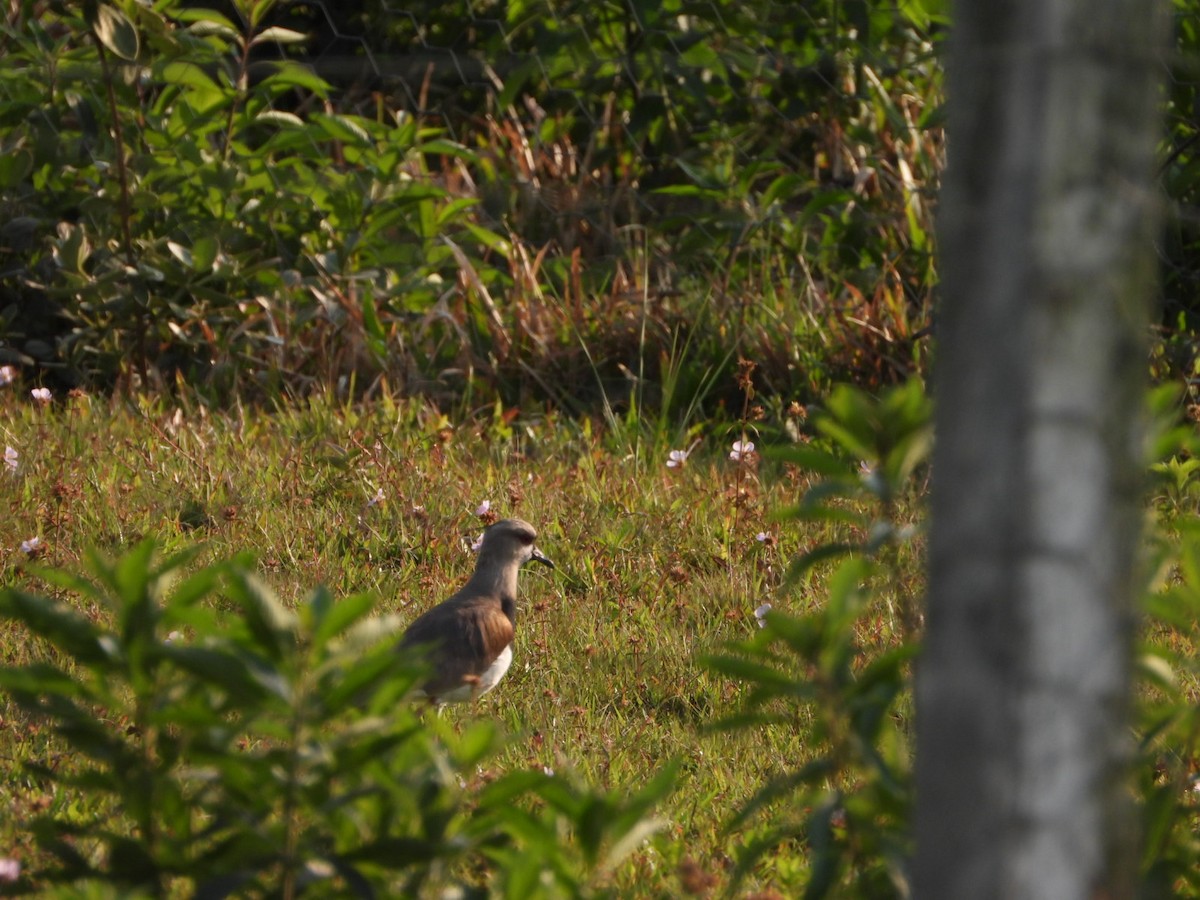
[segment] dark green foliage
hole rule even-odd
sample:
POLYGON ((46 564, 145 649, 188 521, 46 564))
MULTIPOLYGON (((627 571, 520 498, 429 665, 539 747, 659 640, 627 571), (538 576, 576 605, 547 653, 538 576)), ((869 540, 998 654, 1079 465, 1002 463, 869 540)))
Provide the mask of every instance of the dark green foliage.
POLYGON ((0 82, 0 282, 6 337, 0 360, 44 370, 60 383, 143 389, 186 382, 217 398, 370 387, 381 375, 404 390, 461 398, 463 391, 497 391, 510 403, 529 393, 570 405, 582 385, 605 397, 628 370, 653 380, 678 362, 669 356, 681 336, 693 350, 679 384, 702 384, 736 344, 786 390, 811 391, 839 370, 886 382, 922 363, 914 335, 927 318, 932 279, 928 197, 940 151, 931 113, 941 93, 928 3, 619 5, 514 3, 505 6, 369 4, 336 12, 361 52, 348 69, 370 68, 368 80, 349 79, 314 21, 269 0, 231 3, 225 14, 179 0, 155 4, 23 5, 0 31, 5 70, 0 82))
MULTIPOLYGON (((743 712, 723 723, 726 727, 761 728, 797 717, 810 718, 814 741, 811 758, 780 769, 729 822, 732 831, 757 821, 764 823, 745 843, 734 877, 743 878, 787 842, 800 842, 808 857, 807 896, 907 896, 912 794, 912 664, 923 631, 918 599, 900 575, 905 554, 919 550, 920 523, 897 521, 897 512, 921 497, 931 439, 929 402, 916 381, 876 399, 855 388, 838 388, 814 424, 821 439, 776 454, 821 476, 787 517, 830 524, 839 531, 794 561, 795 588, 811 587, 829 560, 841 561, 823 581, 818 609, 798 618, 775 610, 766 613, 761 633, 708 662, 713 670, 742 681, 749 689, 743 712)), ((1196 896, 1199 891, 1196 792, 1200 726, 1195 699, 1200 680, 1196 657, 1200 605, 1200 530, 1195 515, 1199 487, 1195 429, 1178 424, 1179 394, 1173 387, 1155 390, 1150 404, 1157 418, 1149 446, 1157 488, 1154 504, 1162 519, 1148 536, 1145 640, 1139 650, 1136 733, 1138 748, 1131 773, 1140 799, 1143 890, 1148 897, 1196 896)))
POLYGON ((1197 373, 1197 341, 1200 336, 1200 302, 1196 286, 1200 278, 1200 233, 1196 211, 1200 204, 1200 4, 1193 0, 1174 0, 1174 52, 1170 55, 1165 108, 1167 127, 1160 176, 1168 204, 1167 224, 1161 254, 1163 285, 1161 328, 1164 339, 1156 348, 1155 372, 1193 381, 1197 373))
POLYGON ((919 601, 906 586, 899 557, 921 533, 915 524, 896 521, 899 499, 911 500, 931 446, 930 403, 916 380, 876 398, 845 385, 834 392, 815 424, 824 441, 780 451, 774 455, 822 475, 787 518, 835 523, 844 534, 812 549, 793 563, 792 580, 810 584, 816 566, 833 559, 842 559, 825 582, 817 610, 796 618, 771 609, 765 615, 761 632, 708 663, 715 671, 742 680, 750 688, 742 713, 724 722, 724 727, 758 727, 799 716, 812 719, 813 757, 802 765, 780 771, 730 820, 729 829, 738 831, 773 807, 766 830, 747 842, 735 872, 735 882, 751 872, 762 857, 789 840, 803 842, 811 872, 805 896, 906 896, 908 858, 911 851, 911 663, 919 644, 919 601))
POLYGON ((26 760, 28 772, 56 784, 61 804, 29 823, 37 842, 56 866, 28 874, 34 884, 100 881, 121 889, 205 897, 326 895, 415 896, 428 881, 479 891, 471 866, 501 867, 489 877, 495 894, 505 896, 584 895, 594 874, 658 828, 646 815, 674 784, 674 770, 668 767, 631 797, 583 789, 567 773, 511 772, 470 797, 460 784, 498 743, 494 725, 481 721, 454 738, 422 722, 414 705, 403 701, 423 672, 415 661, 396 656, 396 621, 370 615, 374 603, 364 595, 337 600, 319 588, 295 611, 284 607, 240 559, 182 574, 194 552, 159 561, 147 540, 113 563, 92 555, 89 581, 56 569, 39 574, 91 604, 92 616, 49 598, 11 589, 0 593, 0 615, 46 642, 41 661, 0 668, 0 685, 31 718, 48 720, 75 760, 57 767, 26 760), (211 602, 216 592, 226 598, 221 612, 211 602))

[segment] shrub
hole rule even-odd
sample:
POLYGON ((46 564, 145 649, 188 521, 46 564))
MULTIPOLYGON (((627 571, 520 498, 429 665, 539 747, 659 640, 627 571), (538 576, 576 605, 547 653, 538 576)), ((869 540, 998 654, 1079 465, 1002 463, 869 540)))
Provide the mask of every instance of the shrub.
POLYGON ((55 785, 54 805, 30 824, 45 860, 26 877, 25 886, 100 883, 124 891, 205 897, 331 895, 414 896, 427 886, 477 892, 485 879, 494 894, 517 897, 588 895, 605 870, 657 829, 648 812, 669 790, 675 773, 669 766, 631 796, 592 791, 566 773, 513 770, 484 785, 473 781, 476 765, 497 747, 496 727, 483 720, 454 736, 404 702, 423 670, 395 653, 396 622, 371 615, 373 602, 366 594, 337 600, 318 588, 296 610, 288 610, 253 574, 245 557, 184 573, 194 551, 157 561, 153 542, 145 541, 114 562, 90 556, 90 580, 57 569, 38 572, 47 582, 80 598, 78 608, 15 588, 0 593, 0 614, 42 640, 45 651, 31 649, 28 662, 0 667, 0 684, 30 717, 50 722, 68 753, 57 762, 25 760, 26 773, 55 785))

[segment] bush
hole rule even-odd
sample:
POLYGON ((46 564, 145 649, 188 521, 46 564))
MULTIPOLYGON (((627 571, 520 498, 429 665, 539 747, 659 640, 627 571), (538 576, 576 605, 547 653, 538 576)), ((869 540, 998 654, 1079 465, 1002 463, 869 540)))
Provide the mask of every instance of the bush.
POLYGON ((9 295, 0 361, 43 368, 62 384, 145 389, 194 384, 215 400, 327 389, 367 392, 385 376, 393 387, 452 399, 477 389, 515 403, 528 393, 569 406, 583 385, 593 397, 632 370, 654 379, 681 339, 692 347, 690 382, 699 382, 739 344, 781 390, 820 390, 837 371, 888 382, 922 364, 915 338, 925 323, 933 280, 927 186, 936 181, 940 77, 932 51, 938 33, 920 4, 703 4, 684 15, 644 8, 635 20, 617 7, 510 5, 502 18, 479 20, 457 8, 365 13, 373 44, 398 64, 429 58, 421 83, 334 84, 337 69, 267 0, 234 2, 238 19, 183 1, 125 3, 24 5, 0 33, 0 190, 7 219, 0 242, 0 277, 9 295))
POLYGON ((670 766, 629 797, 581 787, 568 772, 512 771, 484 785, 472 781, 475 768, 497 745, 496 727, 484 720, 457 735, 422 719, 407 698, 423 670, 395 653, 396 621, 372 616, 372 600, 363 594, 338 601, 319 588, 295 611, 286 609, 252 573, 245 557, 184 573, 194 551, 156 561, 154 543, 145 541, 114 562, 90 557, 91 581, 57 569, 38 572, 50 583, 79 597, 80 609, 15 588, 0 593, 0 614, 42 639, 46 649, 23 664, 0 667, 0 684, 33 720, 48 719, 68 753, 55 763, 26 760, 27 775, 56 784, 54 805, 30 825, 45 859, 22 883, 28 889, 92 883, 154 896, 411 896, 436 888, 517 897, 590 895, 604 871, 658 828, 646 814, 671 788, 675 772, 670 766))

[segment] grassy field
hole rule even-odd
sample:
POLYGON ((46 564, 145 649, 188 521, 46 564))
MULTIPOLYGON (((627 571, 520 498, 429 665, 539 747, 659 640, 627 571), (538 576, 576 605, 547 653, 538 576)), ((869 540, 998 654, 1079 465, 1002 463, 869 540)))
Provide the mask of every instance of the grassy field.
MULTIPOLYGON (((745 685, 702 666, 699 658, 755 633, 755 609, 766 600, 786 612, 803 612, 822 602, 821 570, 794 588, 781 590, 790 559, 833 536, 829 526, 782 521, 775 514, 798 500, 808 483, 806 474, 769 460, 731 461, 730 447, 743 436, 739 426, 686 436, 696 444, 683 467, 667 467, 670 451, 688 449, 670 435, 618 432, 552 415, 492 415, 455 423, 419 402, 380 402, 365 410, 321 402, 282 412, 207 413, 204 409, 103 400, 78 394, 43 406, 11 390, 2 396, 4 443, 18 454, 0 481, 0 500, 10 512, 0 524, 6 581, 39 590, 21 545, 37 537, 39 563, 77 568, 86 547, 114 555, 146 536, 154 536, 167 552, 199 543, 202 563, 252 550, 267 581, 290 603, 321 582, 338 596, 368 590, 406 621, 449 594, 473 568, 469 544, 485 524, 477 510, 489 500, 491 516, 523 516, 540 530, 539 544, 559 569, 525 571, 514 666, 501 686, 471 709, 455 708, 445 718, 457 729, 475 716, 495 719, 507 737, 503 751, 485 762, 481 777, 522 767, 568 769, 599 787, 636 789, 674 758, 682 764, 678 786, 659 813, 668 825, 607 878, 622 892, 667 896, 719 885, 762 819, 727 833, 726 824, 745 801, 772 776, 796 769, 810 754, 809 723, 802 714, 753 729, 718 731, 709 726, 738 709, 745 685)), ((0 848, 32 867, 35 851, 21 821, 49 802, 45 788, 15 765, 31 754, 54 753, 54 743, 13 706, 5 705, 0 743, 11 813, 0 823, 0 848)), ((742 888, 793 895, 808 879, 804 854, 795 846, 765 858, 742 888)), ((20 663, 32 652, 25 634, 5 624, 3 656, 20 663)), ((891 618, 880 609, 870 639, 882 647, 891 641, 891 618)), ((919 584, 918 564, 905 561, 914 590, 919 584)))

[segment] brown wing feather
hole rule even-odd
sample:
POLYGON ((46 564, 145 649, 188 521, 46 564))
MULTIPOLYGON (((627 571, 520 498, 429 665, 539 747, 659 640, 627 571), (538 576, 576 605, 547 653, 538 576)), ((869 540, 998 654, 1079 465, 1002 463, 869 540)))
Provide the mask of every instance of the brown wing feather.
POLYGON ((494 601, 472 600, 464 602, 450 602, 434 608, 415 620, 406 632, 401 642, 402 648, 427 646, 434 675, 423 687, 428 695, 434 696, 461 686, 471 679, 478 678, 513 640, 514 632, 513 624, 494 601))

